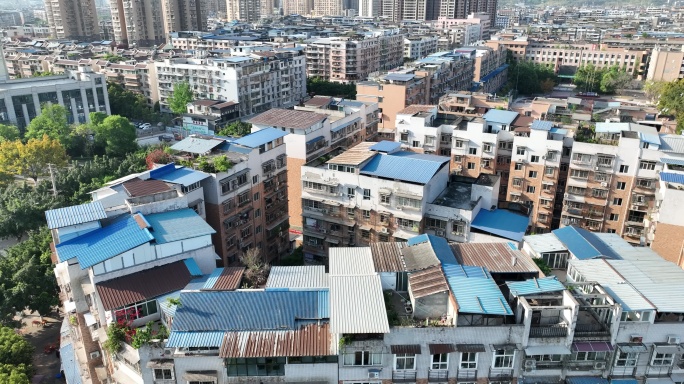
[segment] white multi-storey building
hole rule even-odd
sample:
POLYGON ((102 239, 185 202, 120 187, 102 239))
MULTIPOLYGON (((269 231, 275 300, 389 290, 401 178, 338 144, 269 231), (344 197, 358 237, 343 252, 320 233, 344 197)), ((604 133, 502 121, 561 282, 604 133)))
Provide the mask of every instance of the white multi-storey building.
POLYGON ((440 36, 433 36, 408 37, 404 39, 404 58, 415 60, 425 57, 434 53, 437 51, 437 43, 440 36))

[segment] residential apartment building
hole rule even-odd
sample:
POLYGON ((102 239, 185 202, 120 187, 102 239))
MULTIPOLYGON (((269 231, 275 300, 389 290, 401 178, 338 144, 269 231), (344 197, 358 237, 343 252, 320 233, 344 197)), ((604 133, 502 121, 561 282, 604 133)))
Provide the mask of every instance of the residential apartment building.
MULTIPOLYGON (((52 103, 64 106, 67 110, 67 117, 70 124, 77 124, 90 122, 90 112, 111 113, 105 79, 103 75, 91 72, 89 68, 85 67, 64 75, 7 80, 7 72, 3 70, 5 81, 0 81, 0 120, 8 124, 16 125, 22 132, 30 121, 41 113, 41 106, 46 103, 52 103)), ((4 60, 2 66, 4 70, 4 60)))
POLYGON ((646 80, 657 81, 676 81, 684 77, 684 72, 682 69, 684 62, 684 50, 680 47, 676 49, 668 48, 664 48, 656 46, 650 53, 648 68, 646 75, 646 80))
POLYGON ((421 21, 436 20, 440 14, 440 2, 433 0, 403 0, 402 5, 402 12, 403 20, 414 20, 421 21))
POLYGON ((661 135, 661 145, 660 150, 666 155, 659 160, 664 163, 662 171, 658 175, 659 179, 657 189, 655 207, 646 236, 652 237, 651 248, 664 258, 684 268, 682 257, 684 250, 684 230, 681 219, 682 215, 681 202, 684 197, 684 170, 682 158, 684 154, 683 139, 675 135, 661 135))
POLYGON ((438 36, 422 36, 418 37, 408 37, 404 39, 404 57, 413 60, 417 60, 430 55, 437 51, 437 46, 438 36))
POLYGON ((183 114, 182 119, 182 124, 183 128, 187 133, 196 134, 213 134, 219 131, 227 125, 239 119, 239 106, 236 102, 215 100, 202 99, 190 102, 187 106, 187 113, 183 114))
POLYGON ((311 14, 314 8, 314 2, 311 0, 286 0, 282 2, 283 15, 288 15, 295 14, 300 15, 307 15, 311 14))
POLYGON ((227 20, 237 20, 245 22, 256 22, 262 18, 262 0, 226 0, 227 20))
POLYGON ((94 0, 45 0, 46 21, 50 28, 51 34, 57 39, 71 39, 79 41, 89 41, 99 39, 99 24, 97 18, 97 14, 94 0))
POLYGON ((357 99, 362 101, 377 102, 382 113, 381 121, 379 127, 383 139, 394 140, 396 114, 405 108, 412 105, 437 104, 441 96, 451 90, 467 89, 471 86, 473 73, 473 62, 461 55, 444 52, 439 52, 419 60, 407 67, 357 83, 357 99))
POLYGON ((372 18, 379 17, 382 13, 383 9, 382 8, 382 4, 383 4, 382 0, 359 0, 359 16, 362 17, 374 17, 372 18))
MULTIPOLYGON (((288 133, 285 137, 289 180, 302 180, 301 166, 331 151, 349 148, 359 143, 373 138, 377 133, 377 126, 379 121, 377 104, 343 99, 337 99, 325 96, 318 96, 309 100, 302 106, 296 106, 295 110, 273 109, 256 116, 249 120, 253 131, 274 127, 288 133)), ((288 206, 291 227, 298 232, 302 230, 302 214, 301 195, 302 187, 300 183, 290 182, 288 186, 288 195, 290 199, 288 206)))
POLYGON ((404 36, 395 31, 383 31, 377 35, 350 37, 321 38, 307 41, 305 47, 307 71, 307 77, 317 77, 336 82, 352 83, 364 80, 372 73, 387 70, 398 67, 403 63, 404 45, 404 36))
POLYGON ((206 4, 201 0, 155 0, 140 2, 130 2, 122 0, 110 0, 114 37, 117 43, 135 47, 147 47, 157 45, 167 41, 170 33, 177 31, 198 31, 207 29, 207 10, 202 6, 206 4))
POLYGON ((305 56, 295 50, 286 50, 275 53, 257 53, 247 56, 233 56, 221 58, 195 59, 168 59, 154 62, 158 80, 158 95, 162 110, 167 110, 169 97, 173 90, 173 84, 182 81, 188 81, 196 97, 232 101, 239 103, 241 116, 248 116, 278 107, 289 107, 296 104, 306 96, 305 56))
POLYGON ((276 260, 290 251, 288 228, 288 185, 287 162, 283 137, 288 133, 270 127, 235 140, 223 139, 211 137, 191 136, 171 146, 183 158, 197 158, 201 156, 213 162, 218 158, 224 158, 229 164, 228 170, 214 170, 209 178, 202 180, 201 185, 204 191, 204 203, 206 207, 207 222, 216 230, 212 237, 214 247, 224 266, 239 264, 239 257, 250 249, 259 249, 263 260, 269 262, 276 260))
POLYGON ((488 47, 463 47, 455 49, 455 51, 472 57, 474 61, 474 71, 473 86, 471 90, 487 93, 495 93, 507 83, 508 77, 508 64, 506 64, 506 51, 502 46, 495 49, 488 47))
POLYGON ((313 0, 313 10, 315 15, 320 16, 341 16, 344 14, 343 9, 344 9, 342 0, 313 0))

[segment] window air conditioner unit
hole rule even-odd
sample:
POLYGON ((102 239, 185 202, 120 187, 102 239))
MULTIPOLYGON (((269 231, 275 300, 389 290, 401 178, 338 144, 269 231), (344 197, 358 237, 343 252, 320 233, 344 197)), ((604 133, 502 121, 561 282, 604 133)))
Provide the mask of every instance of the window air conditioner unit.
POLYGON ((631 335, 630 338, 630 342, 635 343, 642 343, 643 341, 643 337, 638 335, 631 335))
POLYGON ((380 233, 386 234, 388 233, 388 229, 383 227, 383 228, 380 229, 380 233))
POLYGON ((321 233, 325 233, 323 234, 327 233, 327 230, 326 229, 321 229, 321 233))
POLYGON ((524 360, 524 367, 526 368, 530 368, 534 369, 536 366, 536 360, 532 359, 526 359, 528 360, 524 360))
POLYGON ((667 339, 667 343, 670 344, 679 344, 680 342, 680 338, 676 336, 668 336, 667 339))
POLYGON ((606 368, 606 362, 600 361, 596 361, 593 366, 594 370, 602 370, 606 368))
POLYGON ((98 351, 94 351, 89 354, 91 360, 94 359, 96 359, 100 357, 100 352, 98 351))
POLYGON ((371 379, 378 379, 379 377, 379 372, 375 371, 371 371, 373 372, 368 372, 368 378, 371 379))
POLYGON ((608 185, 608 183, 606 182, 601 182, 600 186, 601 185, 603 187, 607 187, 608 185))

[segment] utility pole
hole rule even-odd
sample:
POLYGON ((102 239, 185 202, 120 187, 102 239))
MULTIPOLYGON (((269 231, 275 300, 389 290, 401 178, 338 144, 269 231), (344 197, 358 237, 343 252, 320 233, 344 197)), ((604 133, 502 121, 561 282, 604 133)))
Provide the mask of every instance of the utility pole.
POLYGON ((57 189, 56 185, 55 176, 52 168, 53 164, 49 163, 48 164, 51 182, 52 184, 53 196, 56 197, 57 197, 57 189))

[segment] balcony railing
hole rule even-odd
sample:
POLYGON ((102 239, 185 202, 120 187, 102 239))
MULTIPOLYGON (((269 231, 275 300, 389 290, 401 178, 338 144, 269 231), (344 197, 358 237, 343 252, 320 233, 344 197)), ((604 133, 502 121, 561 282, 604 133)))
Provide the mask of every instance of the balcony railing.
POLYGON ((511 368, 496 368, 492 367, 491 369, 490 367, 489 377, 490 381, 504 381, 511 380, 513 377, 513 369, 511 368))
POLYGON ((575 328, 574 337, 602 337, 609 336, 610 332, 607 326, 599 324, 577 324, 575 328))
POLYGON ((529 337, 534 338, 550 338, 563 337, 567 336, 567 327, 564 323, 560 325, 531 325, 529 337))
POLYGON ((457 373, 457 379, 460 381, 477 381, 477 370, 475 369, 459 369, 457 373))
POLYGON ((448 375, 448 371, 446 370, 429 370, 428 373, 428 382, 447 382, 449 378, 448 375))
POLYGON ((415 382, 416 380, 416 371, 393 371, 392 377, 392 381, 395 383, 406 383, 415 382))
POLYGON ((672 366, 648 366, 646 372, 646 376, 650 378, 662 377, 666 377, 670 376, 672 370, 672 366))

